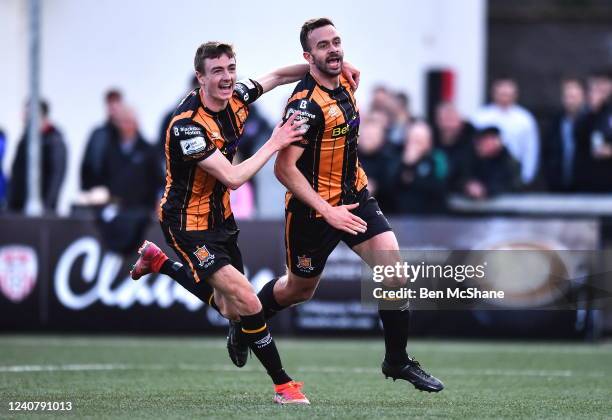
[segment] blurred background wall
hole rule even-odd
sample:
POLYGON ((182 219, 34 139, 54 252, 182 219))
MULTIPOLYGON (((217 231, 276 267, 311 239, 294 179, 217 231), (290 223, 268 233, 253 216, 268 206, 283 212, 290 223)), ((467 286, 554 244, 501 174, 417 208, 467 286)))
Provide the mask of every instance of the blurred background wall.
MULTIPOLYGON (((278 66, 303 62, 298 37, 300 25, 311 17, 328 16, 334 20, 343 37, 346 59, 354 63, 362 72, 362 83, 358 97, 363 107, 373 86, 380 84, 410 92, 413 108, 419 115, 424 109, 424 74, 427 69, 438 67, 452 68, 456 73, 456 97, 459 108, 465 114, 471 114, 483 101, 484 83, 486 2, 482 0, 434 0, 425 2, 413 0, 334 2, 314 0, 306 4, 270 1, 258 5, 245 0, 222 2, 187 0, 178 2, 105 0, 86 2, 78 0, 42 1, 41 87, 43 96, 51 102, 51 115, 65 135, 68 148, 68 170, 60 201, 60 212, 65 215, 78 188, 78 168, 87 138, 93 126, 104 120, 103 93, 112 86, 122 89, 128 102, 137 109, 143 134, 149 140, 156 139, 163 114, 174 106, 187 89, 195 50, 199 44, 208 40, 228 40, 237 47, 239 74, 243 77, 254 77, 278 66)), ((28 67, 27 2, 20 0, 3 0, 0 4, 0 43, 3 57, 0 69, 0 126, 4 127, 9 140, 7 153, 3 163, 5 173, 9 173, 18 137, 23 129, 22 109, 27 93, 28 67)), ((265 96, 260 102, 267 117, 275 121, 292 87, 283 87, 265 96)))

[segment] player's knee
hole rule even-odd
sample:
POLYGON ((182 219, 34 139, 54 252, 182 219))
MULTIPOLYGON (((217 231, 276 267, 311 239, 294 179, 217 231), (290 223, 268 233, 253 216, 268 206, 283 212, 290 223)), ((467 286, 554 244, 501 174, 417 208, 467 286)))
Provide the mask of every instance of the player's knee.
POLYGON ((235 307, 231 305, 224 301, 221 305, 218 305, 219 311, 224 318, 235 321, 239 320, 239 313, 235 307))
POLYGON ((309 300, 313 297, 315 289, 310 287, 298 287, 293 290, 292 296, 294 300, 294 304, 305 302, 309 300))
POLYGON ((229 320, 235 321, 239 321, 240 317, 240 316, 239 312, 235 310, 232 308, 233 309, 225 310, 221 311, 221 315, 225 318, 229 320))
POLYGON ((383 284, 387 287, 393 288, 397 288, 405 286, 407 282, 407 279, 403 278, 397 278, 393 277, 395 278, 389 278, 384 280, 383 284))
POLYGON ((251 287, 243 287, 237 289, 233 295, 234 305, 238 311, 242 314, 251 314, 259 312, 261 309, 261 304, 257 296, 251 287))
POLYGON ((388 280, 388 284, 385 285, 396 288, 405 286, 407 283, 407 278, 405 277, 393 277, 388 280))

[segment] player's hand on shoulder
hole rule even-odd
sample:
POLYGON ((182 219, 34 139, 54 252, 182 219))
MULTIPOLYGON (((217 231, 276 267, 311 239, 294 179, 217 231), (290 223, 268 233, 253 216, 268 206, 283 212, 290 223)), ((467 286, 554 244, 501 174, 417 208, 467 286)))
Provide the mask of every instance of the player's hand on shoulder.
POLYGON ((337 229, 357 236, 358 233, 365 233, 367 229, 367 224, 363 219, 350 212, 360 205, 356 202, 355 204, 335 206, 330 206, 322 215, 324 219, 328 224, 337 229))
POLYGON ((351 64, 351 63, 344 61, 342 67, 342 73, 349 83, 354 91, 356 91, 359 85, 360 79, 360 71, 351 64))
POLYGON ((284 122, 280 121, 275 128, 270 139, 270 140, 277 150, 280 150, 297 141, 301 140, 304 133, 303 125, 306 120, 296 120, 300 113, 295 112, 284 122))

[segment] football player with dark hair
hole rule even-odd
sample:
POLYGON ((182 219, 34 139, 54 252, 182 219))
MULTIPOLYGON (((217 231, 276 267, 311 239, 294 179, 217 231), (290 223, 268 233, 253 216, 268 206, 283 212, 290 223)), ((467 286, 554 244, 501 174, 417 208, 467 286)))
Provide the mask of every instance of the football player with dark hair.
POLYGON ((237 165, 232 164, 251 104, 264 93, 280 85, 297 81, 307 72, 307 65, 298 65, 282 68, 258 78, 236 82, 236 59, 232 45, 209 41, 198 48, 193 62, 199 86, 185 97, 177 108, 167 129, 165 146, 166 166, 166 187, 160 206, 159 219, 167 242, 176 252, 183 264, 171 261, 155 244, 146 241, 139 251, 140 255, 131 273, 135 280, 150 272, 158 272, 168 275, 229 319, 236 321, 244 342, 259 359, 275 384, 274 401, 280 404, 309 404, 308 398, 301 392, 302 383, 293 381, 284 371, 277 349, 268 329, 260 301, 244 273, 241 253, 237 246, 238 230, 230 207, 229 190, 237 188, 247 181, 278 151, 301 138, 303 123, 295 121, 297 115, 277 125, 269 140, 250 158, 237 165))
MULTIPOLYGON (((352 88, 341 72, 344 55, 341 38, 333 23, 328 18, 305 21, 300 33, 303 55, 309 65, 309 71, 297 85, 286 107, 285 120, 298 114, 300 122, 304 122, 305 132, 301 139, 278 153, 275 165, 275 176, 287 187, 285 229, 287 275, 272 280, 264 286, 258 295, 268 318, 287 307, 306 301, 312 297, 320 280, 327 258, 340 241, 344 242, 371 267, 381 265, 392 266, 401 261, 397 239, 376 201, 367 190, 367 178, 357 158, 357 146, 360 116, 352 88)), ((419 390, 437 392, 443 389, 443 384, 423 370, 417 362, 406 353, 410 313, 405 306, 398 305, 396 309, 379 309, 384 330, 386 354, 381 368, 385 376, 409 381, 419 390)), ((386 278, 385 286, 395 288, 404 286, 406 278, 386 278)))

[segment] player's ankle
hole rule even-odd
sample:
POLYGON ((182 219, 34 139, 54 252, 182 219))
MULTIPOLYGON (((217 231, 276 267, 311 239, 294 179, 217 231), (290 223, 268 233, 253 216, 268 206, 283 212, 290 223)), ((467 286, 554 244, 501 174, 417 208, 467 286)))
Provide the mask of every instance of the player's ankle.
POLYGON ((392 365, 404 365, 409 362, 409 358, 408 355, 405 350, 403 351, 399 351, 387 352, 385 355, 384 361, 389 364, 392 365))

